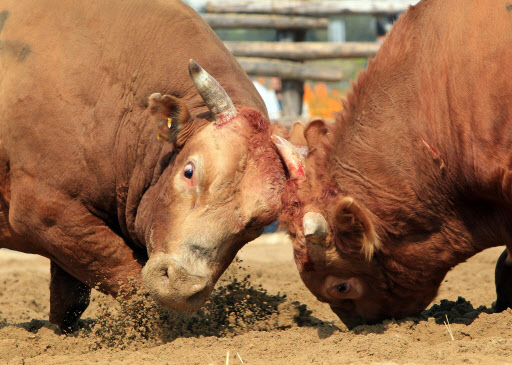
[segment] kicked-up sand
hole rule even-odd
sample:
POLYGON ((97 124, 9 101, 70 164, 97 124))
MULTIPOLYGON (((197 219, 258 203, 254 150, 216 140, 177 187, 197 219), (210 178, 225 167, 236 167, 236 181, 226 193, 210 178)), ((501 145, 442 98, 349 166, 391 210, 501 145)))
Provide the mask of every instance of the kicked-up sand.
POLYGON ((47 322, 49 307, 49 261, 45 258, 2 250, 0 254, 0 364, 205 364, 492 364, 512 364, 512 310, 494 314, 490 308, 495 299, 494 266, 503 248, 488 249, 453 269, 444 280, 437 299, 421 316, 369 326, 361 326, 349 331, 326 305, 317 301, 302 284, 293 260, 291 244, 286 235, 278 233, 264 236, 245 246, 219 282, 211 300, 196 314, 174 313, 164 310, 142 295, 122 305, 94 290, 90 307, 82 317, 81 330, 72 336, 65 336, 47 322))

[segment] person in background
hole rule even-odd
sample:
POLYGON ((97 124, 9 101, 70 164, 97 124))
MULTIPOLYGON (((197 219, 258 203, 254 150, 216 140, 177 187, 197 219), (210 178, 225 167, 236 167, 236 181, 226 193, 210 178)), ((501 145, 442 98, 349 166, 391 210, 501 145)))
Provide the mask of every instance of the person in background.
POLYGON ((281 93, 282 85, 281 80, 279 77, 275 76, 270 78, 270 85, 269 89, 274 91, 276 95, 279 105, 279 109, 282 110, 282 91, 281 93))
MULTIPOLYGON (((376 41, 380 46, 384 41, 386 37, 386 36, 391 30, 393 26, 394 20, 395 22, 398 16, 397 14, 388 16, 385 17, 377 18, 376 25, 376 41)), ((366 62, 365 68, 369 67, 368 66, 368 59, 366 62)))
POLYGON ((393 24, 396 20, 397 19, 397 15, 390 15, 390 16, 378 18, 376 22, 376 39, 377 43, 382 44, 386 36, 392 28, 393 24))
POLYGON ((272 89, 267 89, 264 85, 264 80, 260 81, 252 81, 264 102, 268 112, 269 118, 271 121, 279 119, 281 116, 281 109, 276 90, 272 89))

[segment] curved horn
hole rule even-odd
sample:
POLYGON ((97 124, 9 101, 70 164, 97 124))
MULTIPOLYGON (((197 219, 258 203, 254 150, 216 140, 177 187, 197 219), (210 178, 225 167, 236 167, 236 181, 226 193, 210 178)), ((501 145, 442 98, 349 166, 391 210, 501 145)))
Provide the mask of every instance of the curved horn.
POLYGON ((324 217, 320 213, 312 212, 307 212, 303 218, 303 230, 304 234, 307 239, 312 239, 320 241, 325 239, 329 232, 328 225, 324 217))
POLYGON ((194 60, 190 59, 188 67, 190 76, 198 92, 201 96, 209 110, 211 111, 215 119, 218 120, 227 118, 230 119, 236 114, 236 109, 233 103, 221 85, 209 74, 197 64, 194 60))
POLYGON ((285 139, 276 135, 272 135, 272 139, 288 170, 290 178, 305 179, 305 162, 303 157, 297 150, 294 145, 285 139))

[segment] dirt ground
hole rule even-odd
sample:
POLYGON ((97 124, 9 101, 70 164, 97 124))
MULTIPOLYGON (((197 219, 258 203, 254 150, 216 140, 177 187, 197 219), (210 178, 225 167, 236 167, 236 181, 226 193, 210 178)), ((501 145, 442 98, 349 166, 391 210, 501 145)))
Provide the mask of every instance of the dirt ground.
POLYGON ((239 253, 237 260, 223 276, 212 298, 201 311, 194 315, 170 313, 155 306, 150 299, 142 297, 122 306, 110 298, 94 292, 90 307, 83 316, 82 328, 75 336, 60 335, 57 329, 47 322, 49 306, 49 261, 41 257, 0 250, 0 364, 234 364, 501 364, 512 363, 512 311, 495 314, 489 309, 494 298, 494 264, 503 248, 488 249, 448 273, 433 306, 419 317, 347 330, 326 305, 316 301, 301 282, 292 258, 291 244, 285 235, 279 233, 265 236, 249 244, 239 253), (454 340, 444 323, 447 315, 454 340))

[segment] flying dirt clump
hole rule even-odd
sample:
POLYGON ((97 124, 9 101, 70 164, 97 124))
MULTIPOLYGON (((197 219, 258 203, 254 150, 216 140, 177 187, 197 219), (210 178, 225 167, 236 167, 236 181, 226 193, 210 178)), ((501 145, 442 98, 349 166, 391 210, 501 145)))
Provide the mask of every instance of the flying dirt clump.
POLYGON ((266 331, 279 330, 314 321, 305 305, 301 305, 297 302, 290 302, 286 300, 286 295, 270 295, 261 286, 255 287, 251 284, 248 275, 241 280, 235 279, 215 289, 211 298, 197 313, 191 314, 166 310, 158 305, 146 294, 138 294, 120 305, 112 305, 113 302, 100 303, 100 313, 96 322, 92 327, 90 335, 94 337, 94 348, 113 347, 123 348, 145 346, 153 346, 172 341, 178 337, 229 336, 237 335, 251 331, 266 331))

